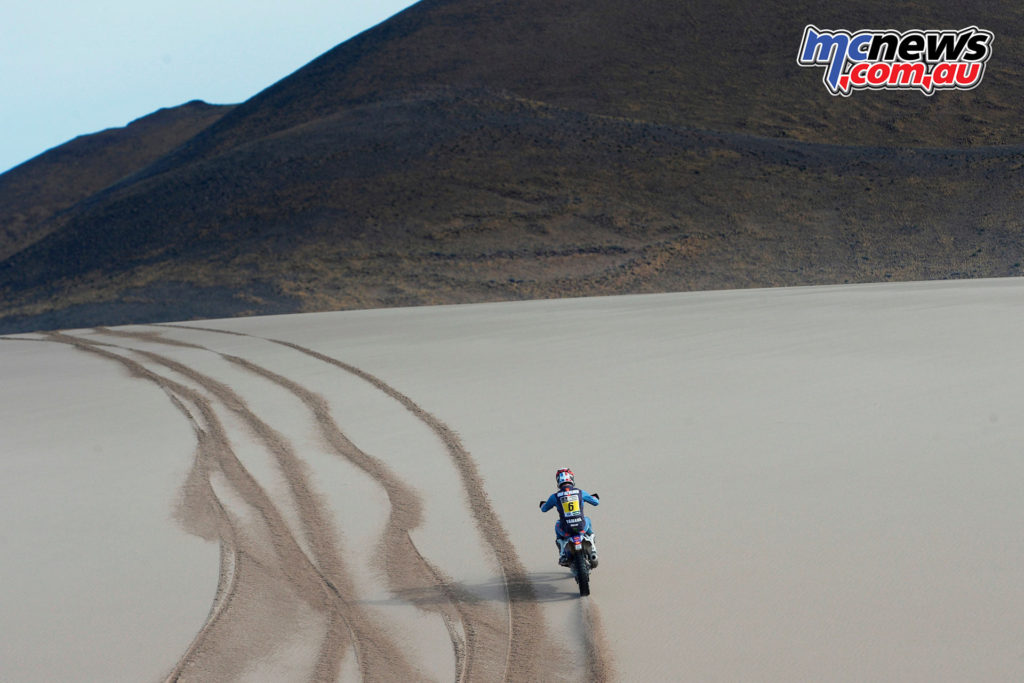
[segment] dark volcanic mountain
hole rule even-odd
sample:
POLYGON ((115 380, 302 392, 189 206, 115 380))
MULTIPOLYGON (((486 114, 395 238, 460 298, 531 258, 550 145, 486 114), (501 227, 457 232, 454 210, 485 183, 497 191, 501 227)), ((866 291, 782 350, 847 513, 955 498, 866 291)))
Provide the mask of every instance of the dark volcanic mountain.
POLYGON ((1017 275, 1024 260, 1021 225, 1024 122, 1020 115, 1024 13, 1007 1, 969 10, 953 2, 897 5, 876 1, 824 10, 810 3, 547 2, 425 1, 341 45, 231 111, 209 110, 202 126, 154 156, 113 161, 87 156, 104 174, 73 168, 52 151, 0 177, 1 331, 290 311, 713 288, 1017 275), (993 53, 978 89, 934 93, 874 91, 833 98, 822 85, 822 70, 798 67, 795 59, 805 25, 830 28, 956 29, 974 25, 994 31, 993 53), (42 197, 31 209, 8 199, 12 176, 35 173, 42 197))
POLYGON ((78 137, 0 176, 0 256, 2 260, 45 236, 45 230, 40 230, 46 219, 103 189, 114 182, 146 167, 201 131, 233 107, 227 106, 212 106, 202 102, 194 101, 172 109, 163 109, 133 122, 124 128, 108 130, 92 135, 78 137))

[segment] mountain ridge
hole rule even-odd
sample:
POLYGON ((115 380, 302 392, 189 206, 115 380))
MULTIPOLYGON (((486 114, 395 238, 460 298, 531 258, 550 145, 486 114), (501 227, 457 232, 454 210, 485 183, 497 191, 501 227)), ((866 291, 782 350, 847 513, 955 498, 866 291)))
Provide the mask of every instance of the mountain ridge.
MULTIPOLYGON (((171 291, 209 291, 220 315, 637 292, 1019 274, 1021 259, 1019 172, 1024 126, 1010 105, 1021 93, 1022 54, 1012 36, 1024 34, 1024 18, 1005 1, 970 19, 952 3, 906 9, 907 22, 935 29, 1000 21, 985 82, 968 92, 863 92, 839 99, 825 92, 819 71, 795 64, 803 21, 838 21, 836 10, 812 11, 810 3, 733 3, 724 12, 707 3, 686 8, 661 0, 626 7, 610 2, 592 2, 585 11, 529 0, 498 7, 475 0, 423 1, 337 47, 222 115, 129 176, 48 219, 46 237, 0 261, 0 330, 21 330, 40 314, 59 326, 61 308, 126 306, 148 320, 194 315, 171 291), (733 36, 734 53, 716 60, 706 54, 724 36, 733 36)), ((864 28, 887 16, 885 3, 871 1, 843 20, 864 28)))

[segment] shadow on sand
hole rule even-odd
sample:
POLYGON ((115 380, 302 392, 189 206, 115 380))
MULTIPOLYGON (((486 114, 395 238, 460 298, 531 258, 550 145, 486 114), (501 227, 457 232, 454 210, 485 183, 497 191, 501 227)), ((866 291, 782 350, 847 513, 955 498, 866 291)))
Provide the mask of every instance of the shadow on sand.
MULTIPOLYGON (((506 583, 496 577, 494 580, 475 584, 459 583, 451 584, 452 591, 459 601, 470 603, 497 602, 555 602, 577 599, 580 595, 570 573, 566 571, 539 572, 528 574, 524 580, 511 580, 506 583)), ((361 601, 361 604, 380 605, 410 604, 426 607, 448 602, 450 598, 434 587, 396 591, 393 598, 361 601)))

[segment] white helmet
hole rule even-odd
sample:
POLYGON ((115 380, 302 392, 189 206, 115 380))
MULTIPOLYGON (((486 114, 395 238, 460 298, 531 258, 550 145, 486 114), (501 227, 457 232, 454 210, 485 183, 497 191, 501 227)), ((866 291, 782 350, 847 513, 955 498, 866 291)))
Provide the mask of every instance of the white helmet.
POLYGON ((561 468, 556 473, 556 487, 561 488, 565 485, 574 486, 574 474, 570 468, 561 468))

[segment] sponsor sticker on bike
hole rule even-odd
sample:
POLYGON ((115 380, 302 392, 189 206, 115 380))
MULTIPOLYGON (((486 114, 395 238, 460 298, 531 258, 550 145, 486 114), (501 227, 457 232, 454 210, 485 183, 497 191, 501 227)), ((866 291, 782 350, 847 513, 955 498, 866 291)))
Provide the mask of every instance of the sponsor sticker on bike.
POLYGON ((807 24, 796 60, 803 67, 825 67, 823 81, 829 93, 835 96, 849 96, 856 90, 917 90, 929 96, 940 90, 968 90, 977 87, 984 76, 985 66, 992 54, 993 32, 972 26, 957 30, 862 30, 855 32, 844 30, 825 30, 807 24))

